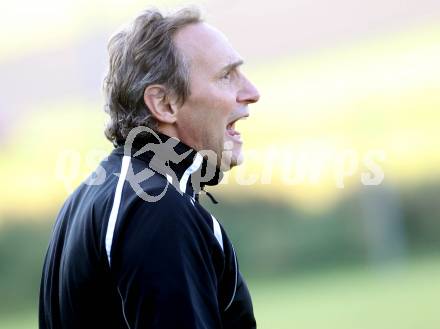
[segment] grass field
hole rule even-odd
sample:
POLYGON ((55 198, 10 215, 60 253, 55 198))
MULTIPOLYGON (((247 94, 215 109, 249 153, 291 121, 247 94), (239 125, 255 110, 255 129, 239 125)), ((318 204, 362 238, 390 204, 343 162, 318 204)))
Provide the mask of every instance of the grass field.
POLYGON ((271 282, 250 282, 254 298, 255 310, 260 329, 316 329, 320 328, 357 329, 440 329, 440 259, 435 258, 417 260, 407 264, 392 265, 378 269, 335 270, 310 276, 280 278, 271 282))
MULTIPOLYGON (((373 269, 362 268, 336 269, 314 274, 299 274, 271 279, 255 279, 248 282, 253 295, 255 311, 260 329, 316 329, 320 328, 359 329, 438 329, 440 325, 440 316, 438 309, 440 302, 440 258, 427 258, 403 264, 373 269)), ((9 329, 30 329, 37 328, 36 311, 0 317, 0 328, 9 329)))

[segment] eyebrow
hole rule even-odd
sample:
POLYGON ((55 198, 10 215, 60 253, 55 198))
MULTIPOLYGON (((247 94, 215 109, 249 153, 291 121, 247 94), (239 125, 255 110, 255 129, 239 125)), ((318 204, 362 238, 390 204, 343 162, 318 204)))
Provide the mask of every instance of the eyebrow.
POLYGON ((238 60, 233 62, 223 67, 220 71, 221 73, 226 72, 228 72, 243 64, 245 62, 241 59, 238 60))

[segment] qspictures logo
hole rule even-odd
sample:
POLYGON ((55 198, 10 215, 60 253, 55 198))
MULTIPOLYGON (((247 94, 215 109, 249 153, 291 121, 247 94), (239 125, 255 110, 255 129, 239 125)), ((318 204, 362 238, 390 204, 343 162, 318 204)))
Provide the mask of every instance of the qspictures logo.
MULTIPOLYGON (((307 184, 319 185, 326 175, 334 182, 335 189, 345 189, 346 179, 353 179, 357 174, 359 183, 364 186, 376 186, 382 184, 385 178, 385 173, 382 166, 386 160, 386 151, 379 149, 371 149, 361 153, 354 149, 294 149, 286 145, 282 146, 272 145, 271 149, 247 149, 243 151, 246 162, 259 163, 253 170, 240 166, 234 169, 234 177, 227 175, 219 184, 234 184, 250 186, 255 185, 268 185, 273 184, 275 175, 278 177, 277 183, 287 188, 307 184)), ((233 145, 226 142, 219 162, 216 153, 210 150, 203 150, 196 152, 189 150, 181 154, 177 153, 175 149, 179 142, 177 138, 169 138, 164 142, 153 129, 141 126, 132 129, 129 134, 124 145, 124 156, 120 172, 117 176, 123 175, 123 180, 129 184, 139 197, 148 202, 155 202, 161 199, 170 187, 174 188, 183 195, 189 178, 195 190, 199 190, 202 184, 211 180, 216 174, 216 166, 205 166, 204 170, 200 170, 203 163, 208 163, 212 164, 221 163, 222 172, 230 169, 230 163, 225 163, 225 159, 231 159, 230 153, 233 145), (140 186, 146 184, 155 174, 159 174, 166 178, 166 185, 160 193, 152 195, 148 193, 140 186), (141 171, 135 173, 131 159, 135 157, 148 152, 151 159, 148 166, 144 167, 141 171), (146 143, 139 151, 133 147, 134 141, 140 134, 144 135, 149 134, 154 137, 154 142, 146 143), (184 161, 189 164, 183 176, 178 177, 171 164, 179 164, 184 161)), ((72 192, 74 188, 74 182, 79 179, 81 168, 85 165, 93 172, 84 182, 89 185, 99 185, 104 183, 108 174, 103 166, 98 163, 106 160, 107 152, 98 150, 92 150, 82 158, 80 153, 73 150, 65 150, 59 154, 56 164, 55 173, 57 179, 63 183, 68 193, 72 192)))

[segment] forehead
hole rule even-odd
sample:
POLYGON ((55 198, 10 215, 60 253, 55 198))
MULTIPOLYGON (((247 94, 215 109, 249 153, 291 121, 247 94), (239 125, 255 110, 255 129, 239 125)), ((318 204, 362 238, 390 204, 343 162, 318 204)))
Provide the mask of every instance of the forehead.
POLYGON ((240 60, 241 58, 235 49, 231 45, 225 35, 217 29, 206 23, 197 23, 186 26, 177 32, 174 37, 174 42, 177 47, 184 57, 190 61, 192 67, 203 67, 204 69, 217 70, 233 62, 240 60))

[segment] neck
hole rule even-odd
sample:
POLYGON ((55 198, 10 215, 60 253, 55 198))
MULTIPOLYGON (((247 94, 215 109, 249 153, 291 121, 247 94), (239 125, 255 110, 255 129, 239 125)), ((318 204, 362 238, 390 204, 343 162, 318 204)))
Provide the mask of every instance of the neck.
POLYGON ((124 154, 128 149, 131 154, 125 154, 144 160, 148 164, 150 168, 162 175, 182 193, 186 193, 194 197, 203 189, 205 185, 217 185, 224 175, 219 168, 211 164, 199 153, 187 145, 179 141, 178 139, 156 131, 152 131, 152 133, 144 134, 139 134, 134 140, 131 147, 124 146, 124 154))

